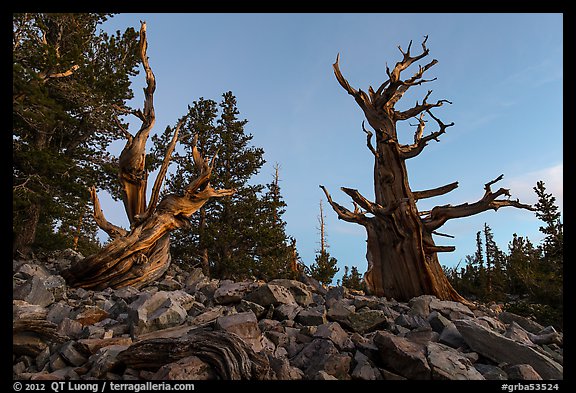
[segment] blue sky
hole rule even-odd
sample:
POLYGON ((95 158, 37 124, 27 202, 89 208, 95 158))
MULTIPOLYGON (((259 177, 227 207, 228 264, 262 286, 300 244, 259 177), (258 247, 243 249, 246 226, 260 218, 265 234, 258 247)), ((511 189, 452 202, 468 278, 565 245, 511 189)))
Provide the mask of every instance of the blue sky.
MULTIPOLYGON (((459 180, 459 187, 448 194, 420 201, 419 210, 427 210, 436 205, 474 202, 482 197, 484 184, 504 173, 504 179, 492 186, 510 188, 512 196, 526 203, 536 203, 533 187, 540 179, 563 207, 563 21, 562 14, 519 13, 489 14, 476 13, 390 14, 337 13, 149 14, 118 14, 101 26, 110 32, 132 26, 138 30, 140 19, 147 22, 149 60, 157 81, 155 97, 156 132, 160 132, 187 112, 187 106, 201 97, 219 102, 223 93, 231 90, 237 98, 240 117, 249 120, 245 130, 253 135, 253 146, 264 148, 266 163, 253 182, 270 183, 275 162, 279 164, 282 194, 288 206, 284 217, 288 234, 296 238, 298 250, 303 262, 310 266, 319 247, 318 217, 320 200, 325 198, 318 184, 325 185, 336 202, 352 208, 351 200, 339 188, 343 186, 357 189, 369 199, 373 199, 372 160, 361 125, 363 112, 337 82, 331 67, 340 52, 340 70, 354 88, 367 90, 370 85, 376 88, 387 79, 386 64, 392 68, 402 57, 397 45, 405 49, 412 39, 412 54, 420 53, 422 37, 428 35, 429 55, 419 65, 437 59, 439 63, 426 72, 425 79, 438 78, 433 82, 411 88, 395 108, 409 109, 431 89, 430 103, 443 98, 453 102, 432 111, 445 123, 455 122, 437 142, 432 141, 419 156, 407 161, 411 190, 434 188, 459 180)), ((450 221, 438 231, 454 235, 456 239, 436 238, 438 244, 456 246, 456 252, 439 254, 442 265, 453 266, 475 251, 475 234, 488 222, 501 249, 506 250, 514 232, 538 243, 542 237, 538 229, 541 224, 530 211, 508 208, 450 221)), ((364 227, 341 221, 325 202, 328 250, 338 261, 341 269, 336 278, 341 277, 344 265, 356 265, 362 274, 367 267, 364 227)), ((106 219, 118 225, 128 226, 121 204, 100 193, 106 219)), ((142 73, 132 80, 135 98, 129 105, 142 108, 145 80, 142 73)), ((400 141, 406 143, 413 139, 415 120, 399 124, 400 141)), ((418 67, 414 65, 401 75, 411 77, 418 67)), ((136 118, 130 118, 133 132, 140 126, 136 118)), ((425 133, 436 131, 431 120, 425 133)))

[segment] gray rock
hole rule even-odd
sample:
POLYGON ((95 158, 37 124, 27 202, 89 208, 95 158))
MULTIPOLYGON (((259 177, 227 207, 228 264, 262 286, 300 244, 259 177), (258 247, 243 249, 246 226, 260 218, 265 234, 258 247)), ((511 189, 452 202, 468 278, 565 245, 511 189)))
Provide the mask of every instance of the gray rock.
POLYGON ((431 379, 431 370, 426 357, 426 346, 413 342, 405 338, 396 336, 385 331, 377 331, 374 337, 374 343, 379 349, 382 363, 384 367, 408 379, 427 380, 431 379))
POLYGON ((49 310, 46 316, 47 320, 53 323, 58 324, 65 318, 69 318, 72 313, 73 309, 74 308, 63 302, 59 302, 52 305, 49 310))
POLYGON ((521 364, 517 365, 514 365, 504 368, 508 376, 508 380, 542 380, 542 378, 534 369, 531 365, 527 364, 521 364))
POLYGON ((263 349, 262 340, 262 334, 259 328, 257 318, 253 312, 252 311, 218 317, 216 321, 216 328, 219 330, 224 330, 237 335, 250 345, 255 352, 259 352, 263 349))
POLYGON ((61 300, 66 297, 66 291, 67 287, 66 282, 62 276, 58 275, 51 275, 43 279, 44 285, 47 290, 51 293, 56 301, 61 300))
POLYGON ((467 316, 473 318, 474 314, 469 308, 460 302, 444 300, 439 300, 435 297, 430 300, 429 307, 430 311, 437 311, 441 313, 450 319, 454 319, 453 317, 454 315, 463 316, 467 316))
POLYGON ((327 322, 326 315, 326 310, 324 306, 309 307, 299 312, 295 319, 295 321, 303 325, 312 326, 317 326, 327 322))
POLYGON ((59 351, 60 356, 69 364, 73 366, 77 367, 85 363, 87 359, 76 347, 75 342, 69 341, 62 346, 59 351))
POLYGON ((327 318, 330 320, 339 322, 346 321, 349 315, 355 312, 356 310, 355 306, 351 304, 352 302, 348 299, 339 299, 341 300, 336 300, 332 302, 331 306, 327 309, 327 318))
POLYGON ((254 282, 234 282, 230 280, 225 280, 220 282, 220 286, 216 290, 214 293, 214 301, 218 304, 224 304, 237 303, 242 300, 246 293, 258 287, 258 284, 254 282))
POLYGON ((380 299, 378 297, 374 296, 367 296, 357 295, 352 297, 352 303, 356 309, 359 309, 363 307, 367 307, 371 309, 375 309, 381 305, 380 299))
POLYGON ((304 376, 304 372, 298 368, 294 366, 292 366, 287 358, 269 357, 270 365, 278 380, 302 380, 304 376))
POLYGON ((467 344, 464 338, 460 332, 453 323, 451 323, 443 329, 438 339, 438 342, 445 344, 453 348, 467 347, 467 344))
POLYGON ((548 357, 523 344, 519 343, 504 336, 496 332, 492 331, 472 320, 458 320, 453 322, 466 342, 473 350, 486 357, 498 363, 505 362, 512 365, 519 364, 530 364, 538 373, 544 379, 563 379, 563 367, 559 364, 548 357))
POLYGON ((78 338, 81 336, 83 327, 81 323, 77 321, 73 320, 65 316, 58 325, 57 332, 62 334, 71 338, 78 338))
POLYGON ((295 280, 283 279, 275 279, 269 282, 270 284, 282 286, 288 289, 292 294, 296 302, 300 305, 304 307, 309 306, 313 301, 312 292, 313 294, 313 288, 301 282, 295 280))
POLYGON ((229 310, 224 306, 218 306, 206 310, 206 311, 192 318, 189 323, 193 326, 202 326, 209 325, 216 321, 218 317, 229 314, 229 310))
POLYGON ((13 299, 19 300, 23 300, 30 304, 33 304, 45 307, 53 303, 55 299, 52 293, 45 287, 43 279, 37 276, 32 276, 26 280, 23 284, 17 287, 13 291, 13 299))
POLYGON ((316 331, 313 335, 314 338, 322 338, 331 340, 336 346, 340 350, 344 349, 347 345, 347 341, 349 341, 349 337, 347 332, 336 322, 328 322, 330 323, 325 323, 318 326, 316 331))
POLYGON ((276 319, 280 321, 287 320, 294 320, 299 313, 303 310, 302 307, 296 304, 282 304, 279 306, 274 308, 273 314, 276 319))
POLYGON ((246 295, 244 299, 258 304, 265 307, 272 305, 277 306, 281 304, 297 304, 291 292, 286 287, 272 284, 265 284, 246 295))
POLYGON ((515 322, 527 331, 534 334, 538 334, 544 327, 538 323, 532 320, 527 318, 510 312, 504 311, 498 315, 498 319, 507 324, 512 324, 510 323, 515 322))
POLYGON ((356 351, 354 358, 355 365, 353 370, 351 374, 351 378, 355 380, 383 380, 382 374, 378 368, 374 366, 373 362, 365 355, 361 351, 356 351))
POLYGON ((504 336, 513 340, 519 343, 529 346, 534 346, 534 344, 530 338, 529 333, 525 331, 522 327, 515 322, 512 322, 505 331, 504 336))
POLYGON ((508 378, 506 372, 497 366, 478 363, 475 363, 474 366, 483 376, 487 380, 507 380, 508 378))
POLYGON ((409 312, 410 315, 418 315, 428 319, 430 312, 430 303, 435 297, 431 295, 422 295, 411 299, 408 303, 411 308, 409 312))
POLYGON ((15 276, 21 278, 28 279, 32 277, 37 277, 43 280, 52 274, 43 266, 33 263, 22 263, 15 271, 15 276))
POLYGON ((383 310, 367 310, 350 314, 345 320, 340 322, 355 332, 362 334, 381 328, 385 328, 390 327, 393 323, 383 310))
MULTIPOLYGON (((129 306, 128 313, 132 334, 137 335, 144 333, 180 325, 186 320, 187 315, 187 311, 177 300, 180 294, 172 297, 169 292, 161 291, 153 294, 143 293, 133 302, 129 306)), ((176 291, 184 293, 183 291, 176 291)), ((190 298, 183 298, 187 300, 190 298)))
MULTIPOLYGON (((316 338, 302 349, 297 355, 292 358, 291 363, 294 366, 304 371, 305 375, 309 376, 311 372, 315 372, 323 369, 323 365, 330 355, 338 354, 338 351, 332 341, 320 338, 316 338)), ((290 357, 290 350, 289 355, 290 357)))
POLYGON ((395 324, 411 329, 422 328, 429 328, 430 326, 429 322, 422 316, 418 314, 401 314, 394 320, 395 324))
POLYGON ((311 379, 316 380, 337 380, 339 379, 332 375, 331 375, 327 372, 323 370, 321 370, 317 372, 317 374, 311 379))
POLYGON ((47 346, 46 348, 37 355, 35 359, 35 362, 37 370, 43 370, 44 368, 48 363, 51 355, 50 350, 47 346))
POLYGON ((427 357, 428 363, 432 371, 432 379, 449 380, 483 380, 485 379, 479 371, 475 369, 470 360, 457 350, 442 344, 432 342, 427 344, 427 357))
POLYGON ((418 343, 425 344, 431 342, 437 342, 440 335, 429 327, 420 327, 422 328, 417 328, 410 331, 403 336, 410 340, 418 343))
POLYGON ((117 358, 120 353, 126 350, 130 346, 124 345, 110 345, 112 346, 107 346, 100 349, 94 354, 89 357, 89 362, 90 368, 86 376, 98 379, 102 379, 107 373, 123 366, 123 363, 119 360, 117 358))
POLYGON ((453 323, 447 318, 437 311, 434 311, 429 314, 428 318, 427 318, 430 325, 433 330, 438 333, 441 334, 444 329, 448 326, 452 325, 453 327, 453 323))
POLYGON ((263 318, 266 313, 266 308, 256 303, 248 301, 244 299, 242 299, 238 305, 236 307, 237 311, 240 312, 252 311, 256 316, 258 319, 263 318))
POLYGON ((213 380, 218 379, 218 376, 209 364, 205 362, 196 356, 188 356, 175 362, 169 363, 159 368, 152 378, 154 380, 213 380))
POLYGON ((557 332, 554 328, 550 326, 552 330, 548 329, 549 331, 542 333, 536 334, 528 333, 530 340, 535 344, 540 345, 544 345, 555 344, 563 347, 563 335, 557 332))

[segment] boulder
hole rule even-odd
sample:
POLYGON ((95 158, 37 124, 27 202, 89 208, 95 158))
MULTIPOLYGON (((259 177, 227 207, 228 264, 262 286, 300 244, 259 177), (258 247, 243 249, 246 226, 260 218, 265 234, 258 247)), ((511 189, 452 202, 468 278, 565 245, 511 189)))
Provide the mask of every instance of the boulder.
POLYGON ((283 286, 271 284, 265 284, 247 294, 244 298, 245 300, 253 302, 265 307, 272 305, 277 306, 281 304, 297 304, 297 303, 289 289, 283 286))
POLYGON ((505 362, 511 365, 524 364, 530 364, 543 379, 548 379, 555 380, 563 378, 563 367, 548 357, 528 346, 510 339, 481 325, 473 320, 456 320, 454 323, 468 345, 475 351, 487 358, 497 363, 505 362))
POLYGON ((230 280, 225 280, 220 282, 220 286, 215 290, 214 295, 214 299, 215 303, 220 304, 224 304, 237 303, 242 300, 246 293, 256 288, 258 284, 254 282, 234 282, 230 280))
POLYGON ((37 276, 30 276, 23 284, 16 287, 13 291, 13 299, 18 300, 23 300, 30 304, 38 305, 44 307, 48 306, 55 301, 54 295, 48 290, 44 284, 44 279, 37 276))
POLYGON ((485 379, 479 371, 475 369, 469 359, 460 352, 448 346, 438 343, 431 342, 426 345, 428 363, 432 371, 432 379, 449 380, 483 380, 485 379))
POLYGON ((421 344, 413 342, 405 338, 396 336, 386 331, 378 331, 374 337, 374 344, 379 348, 382 363, 384 367, 408 379, 423 380, 427 380, 431 379, 431 370, 426 357, 426 347, 421 344))
POLYGON ((259 328, 257 318, 253 312, 249 311, 225 316, 218 317, 216 321, 216 329, 225 331, 236 334, 243 339, 246 343, 250 345, 255 352, 259 352, 263 349, 262 340, 262 334, 259 328))
POLYGON ((152 378, 154 380, 213 380, 217 379, 217 375, 209 364, 205 362, 197 356, 188 356, 175 362, 169 363, 159 368, 152 378))
POLYGON ((336 322, 328 322, 330 323, 325 323, 318 326, 315 333, 314 332, 313 337, 317 338, 321 338, 328 339, 334 343, 339 350, 344 349, 347 345, 349 338, 348 333, 336 322))
MULTIPOLYGON (((145 293, 141 294, 137 299, 129 305, 128 315, 132 334, 137 335, 144 333, 180 325, 186 320, 187 315, 187 311, 179 302, 181 294, 173 295, 165 291, 160 291, 153 294, 145 293)), ((182 298, 187 302, 190 298, 182 298)))
POLYGON ((313 296, 312 298, 313 288, 301 282, 296 280, 284 279, 275 279, 269 282, 270 284, 282 286, 288 289, 292 294, 296 302, 301 306, 305 307, 313 303, 313 296))

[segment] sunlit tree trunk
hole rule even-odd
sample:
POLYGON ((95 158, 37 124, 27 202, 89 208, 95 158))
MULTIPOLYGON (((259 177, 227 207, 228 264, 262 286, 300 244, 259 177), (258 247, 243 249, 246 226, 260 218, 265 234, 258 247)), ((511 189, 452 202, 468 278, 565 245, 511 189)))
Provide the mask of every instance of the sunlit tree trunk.
POLYGON ((95 187, 90 190, 94 208, 94 217, 97 223, 112 239, 100 252, 75 263, 62 274, 70 285, 91 289, 116 288, 130 285, 136 287, 141 287, 161 277, 170 265, 170 232, 178 228, 185 228, 190 225, 189 217, 198 210, 211 198, 231 195, 236 191, 231 189, 214 190, 210 185, 210 179, 213 163, 203 158, 198 150, 194 140, 193 155, 194 162, 199 174, 180 194, 169 194, 159 201, 160 189, 165 177, 171 155, 178 139, 178 133, 183 121, 180 121, 168 146, 160 170, 154 183, 150 201, 146 203, 146 192, 148 175, 145 168, 146 142, 155 121, 153 99, 156 83, 147 58, 146 24, 142 22, 140 32, 140 53, 146 76, 147 86, 144 90, 145 96, 144 109, 135 111, 122 108, 116 108, 126 113, 131 113, 142 121, 142 126, 133 137, 127 130, 123 130, 127 142, 119 158, 119 178, 122 188, 123 203, 130 223, 130 230, 119 227, 106 220, 100 206, 95 187))

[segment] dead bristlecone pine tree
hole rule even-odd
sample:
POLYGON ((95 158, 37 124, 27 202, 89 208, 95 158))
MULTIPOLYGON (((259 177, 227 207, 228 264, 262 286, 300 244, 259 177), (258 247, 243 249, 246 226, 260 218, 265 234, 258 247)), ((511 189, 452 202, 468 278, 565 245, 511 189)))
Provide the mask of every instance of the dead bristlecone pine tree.
POLYGON ((170 231, 190 225, 189 217, 204 205, 210 198, 228 196, 233 194, 236 190, 228 189, 216 190, 209 184, 214 161, 210 162, 202 157, 194 142, 193 157, 198 173, 197 177, 187 185, 181 194, 169 194, 159 200, 160 190, 178 138, 178 134, 182 121, 178 123, 153 186, 150 201, 146 203, 147 174, 145 162, 146 153, 145 148, 146 142, 155 122, 153 99, 156 83, 147 56, 146 23, 141 21, 139 50, 146 77, 144 110, 130 110, 118 107, 116 109, 124 113, 131 113, 141 120, 142 124, 138 132, 133 136, 126 130, 122 129, 127 141, 119 157, 119 180, 121 184, 124 207, 130 223, 130 230, 116 226, 106 220, 100 206, 95 187, 90 190, 94 209, 94 217, 98 226, 111 237, 111 241, 97 253, 75 263, 67 270, 62 273, 69 285, 90 289, 101 290, 107 287, 117 288, 126 286, 141 287, 161 277, 170 265, 170 231))
POLYGON ((445 124, 432 113, 432 109, 451 102, 444 100, 428 102, 432 91, 428 91, 421 102, 402 112, 394 107, 409 88, 433 81, 424 79, 423 74, 438 62, 434 59, 422 66, 409 78, 401 79, 401 73, 413 64, 429 55, 429 50, 426 46, 427 35, 421 44, 422 52, 415 56, 411 55, 411 41, 405 53, 399 46, 402 58, 391 70, 386 66, 388 79, 375 90, 370 86, 367 93, 353 88, 343 76, 339 66, 339 54, 333 67, 336 78, 342 87, 352 96, 363 111, 372 131, 362 127, 367 136, 367 146, 374 158, 374 201, 370 201, 353 188, 340 188, 354 201, 354 210, 350 210, 334 201, 325 187, 321 186, 330 204, 340 219, 364 226, 367 232, 367 252, 368 268, 364 276, 367 289, 371 294, 402 300, 425 294, 434 295, 441 299, 470 303, 455 291, 447 279, 438 260, 438 252, 452 252, 456 247, 435 245, 433 234, 444 235, 436 231, 449 220, 474 215, 490 209, 496 210, 505 206, 534 210, 531 206, 510 199, 509 190, 502 188, 492 192, 491 185, 502 179, 502 175, 485 184, 483 196, 476 202, 457 205, 442 205, 425 212, 418 210, 417 201, 446 194, 459 186, 454 182, 434 189, 413 191, 409 185, 406 161, 419 155, 430 141, 438 139, 453 123, 445 124), (400 144, 397 132, 397 122, 416 118, 417 122, 413 144, 400 144), (424 131, 427 115, 437 124, 437 129, 424 136, 424 131))

